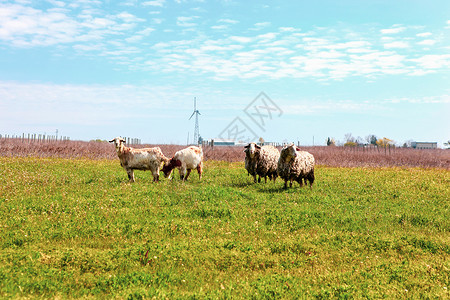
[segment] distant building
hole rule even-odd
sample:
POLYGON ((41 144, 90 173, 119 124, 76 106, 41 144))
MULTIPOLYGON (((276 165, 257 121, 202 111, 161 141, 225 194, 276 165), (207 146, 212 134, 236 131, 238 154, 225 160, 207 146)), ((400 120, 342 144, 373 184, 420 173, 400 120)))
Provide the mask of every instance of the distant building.
POLYGON ((263 144, 264 146, 268 145, 275 146, 273 147, 281 146, 281 144, 276 142, 264 142, 263 144))
POLYGON ((437 149, 437 142, 411 142, 411 147, 415 149, 437 149))
POLYGON ((236 144, 235 140, 233 139, 213 139, 214 145, 215 146, 235 146, 236 144))
MULTIPOLYGON (((209 140, 205 140, 201 141, 204 142, 201 144, 212 146, 210 145, 219 146, 244 146, 248 144, 250 142, 246 141, 240 141, 242 140, 237 141, 234 139, 226 139, 217 138, 209 140)), ((266 142, 262 143, 262 144, 257 142, 258 145, 271 145, 276 147, 281 145, 281 143, 273 142, 266 142)))

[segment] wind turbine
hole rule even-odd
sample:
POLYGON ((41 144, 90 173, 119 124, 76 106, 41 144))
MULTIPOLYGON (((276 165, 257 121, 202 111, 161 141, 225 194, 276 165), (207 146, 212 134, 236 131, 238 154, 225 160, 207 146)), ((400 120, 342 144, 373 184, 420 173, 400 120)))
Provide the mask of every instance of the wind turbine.
POLYGON ((200 112, 197 110, 196 105, 196 97, 194 97, 194 110, 189 120, 195 115, 195 121, 194 138, 194 144, 197 144, 198 146, 199 140, 199 130, 198 115, 200 115, 200 112))

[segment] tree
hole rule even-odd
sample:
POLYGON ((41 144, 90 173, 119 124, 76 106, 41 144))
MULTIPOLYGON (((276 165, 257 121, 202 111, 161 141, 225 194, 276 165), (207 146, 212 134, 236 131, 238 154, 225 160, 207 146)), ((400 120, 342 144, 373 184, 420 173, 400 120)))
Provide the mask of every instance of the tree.
POLYGON ((351 133, 347 133, 346 135, 345 133, 345 141, 344 146, 348 146, 353 147, 357 146, 357 143, 355 142, 355 138, 353 137, 351 133))
POLYGON ((353 142, 353 143, 355 142, 355 138, 353 137, 351 133, 347 133, 346 135, 345 133, 345 141, 348 142, 353 142))
POLYGON ((450 140, 448 140, 448 141, 443 143, 446 149, 450 149, 450 140))
POLYGON ((376 144, 380 147, 387 148, 389 146, 394 144, 394 141, 385 137, 384 138, 377 140, 376 144))
POLYGON ((356 139, 357 146, 358 145, 363 145, 364 143, 364 139, 362 137, 358 136, 356 139))
POLYGON ((366 140, 368 144, 375 145, 377 145, 377 140, 378 140, 376 136, 372 134, 371 134, 367 136, 366 135, 366 140))
POLYGON ((260 145, 264 145, 265 140, 261 137, 260 136, 259 141, 260 145))
POLYGON ((335 146, 335 140, 332 138, 328 137, 327 140, 327 146, 335 146))
POLYGON ((406 148, 411 148, 412 146, 412 142, 413 144, 414 140, 408 140, 404 142, 403 147, 406 148))

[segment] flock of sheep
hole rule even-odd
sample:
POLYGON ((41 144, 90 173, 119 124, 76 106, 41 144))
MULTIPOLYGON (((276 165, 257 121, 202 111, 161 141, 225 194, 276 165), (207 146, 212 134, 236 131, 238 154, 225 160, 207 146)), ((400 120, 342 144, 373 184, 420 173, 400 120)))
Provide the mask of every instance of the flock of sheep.
POLYGON ((270 145, 260 146, 254 143, 249 143, 245 148, 244 152, 246 153, 245 162, 245 167, 248 172, 248 174, 253 176, 255 183, 256 181, 256 176, 259 176, 258 181, 259 183, 264 176, 265 182, 267 182, 267 177, 275 181, 278 176, 282 178, 285 182, 284 187, 287 188, 287 182, 290 181, 290 187, 292 187, 292 182, 297 181, 302 187, 303 181, 307 185, 308 180, 311 188, 314 181, 314 169, 315 161, 313 155, 305 151, 302 151, 292 143, 286 146, 280 151, 276 148, 270 145))
MULTIPOLYGON (((268 178, 275 181, 278 176, 284 180, 284 186, 286 189, 288 180, 292 188, 292 181, 297 181, 301 185, 309 183, 311 188, 314 181, 314 167, 315 161, 313 155, 305 151, 302 151, 293 144, 287 145, 280 151, 276 148, 270 145, 264 146, 260 146, 254 143, 250 143, 245 147, 245 167, 249 175, 253 176, 255 182, 260 181, 263 177, 266 183, 268 178)), ((163 172, 165 177, 170 179, 173 169, 178 168, 181 180, 186 181, 192 170, 196 168, 201 180, 203 165, 203 153, 201 147, 191 146, 176 152, 174 156, 170 159, 165 156, 159 147, 136 149, 124 146, 125 140, 119 136, 108 142, 115 144, 116 151, 121 165, 127 173, 130 182, 135 182, 134 170, 151 170, 154 182, 159 181, 159 176, 160 168, 163 172)))

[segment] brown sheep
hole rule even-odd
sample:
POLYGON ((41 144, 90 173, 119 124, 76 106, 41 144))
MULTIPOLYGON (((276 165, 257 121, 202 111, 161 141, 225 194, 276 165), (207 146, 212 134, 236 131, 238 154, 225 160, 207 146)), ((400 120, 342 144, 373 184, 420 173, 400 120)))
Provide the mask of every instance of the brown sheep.
POLYGON ((115 144, 116 151, 119 158, 121 166, 124 168, 127 173, 130 182, 135 182, 134 174, 134 170, 151 170, 152 172, 154 182, 159 182, 159 173, 162 163, 168 163, 170 159, 166 158, 159 147, 149 148, 136 149, 129 147, 124 147, 125 140, 119 136, 108 142, 115 144))

